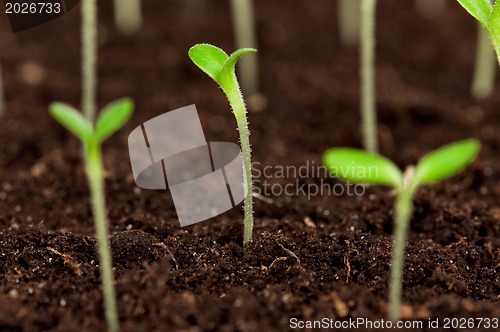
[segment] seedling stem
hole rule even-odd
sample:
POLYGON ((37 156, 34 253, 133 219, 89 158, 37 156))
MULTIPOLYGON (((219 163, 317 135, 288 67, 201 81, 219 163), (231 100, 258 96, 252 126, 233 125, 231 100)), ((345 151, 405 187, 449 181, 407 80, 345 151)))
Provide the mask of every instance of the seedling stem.
POLYGON ((140 0, 114 0, 114 14, 115 24, 119 32, 126 35, 129 35, 137 31, 140 27, 142 23, 141 4, 140 0))
POLYGON ((96 110, 96 94, 96 68, 97 46, 97 15, 96 0, 83 0, 82 3, 81 13, 82 17, 82 74, 82 106, 83 114, 90 123, 94 122, 96 110))
MULTIPOLYGON (((246 48, 257 48, 255 21, 254 17, 253 2, 252 0, 230 0, 233 23, 233 28, 235 35, 236 47, 237 49, 246 48)), ((251 55, 244 58, 239 61, 239 76, 241 80, 241 88, 245 95, 250 96, 258 92, 258 59, 256 55, 251 55)))
POLYGON ((361 114, 362 118, 364 146, 365 150, 371 153, 377 153, 378 149, 377 124, 376 113, 375 70, 375 62, 374 58, 375 48, 375 16, 376 0, 361 0, 361 86, 361 94, 362 110, 361 114))
POLYGON ((360 0, 338 0, 338 14, 339 28, 340 40, 343 46, 349 47, 354 46, 358 44, 359 37, 360 13, 360 0))
POLYGON ((237 123, 237 127, 239 132, 244 170, 244 185, 246 190, 244 200, 244 229, 243 248, 248 243, 252 241, 253 225, 253 204, 252 187, 251 154, 251 148, 249 138, 250 133, 248 127, 247 112, 244 101, 235 72, 235 66, 240 57, 245 54, 257 52, 256 50, 247 48, 237 50, 229 56, 221 49, 209 44, 198 44, 189 49, 189 56, 194 63, 209 76, 217 82, 224 92, 228 99, 237 123))
POLYGON ((484 99, 488 97, 492 94, 494 88, 496 73, 498 69, 495 59, 495 52, 491 44, 491 42, 487 33, 479 23, 478 26, 478 37, 476 55, 474 74, 471 92, 473 97, 477 99, 484 99))

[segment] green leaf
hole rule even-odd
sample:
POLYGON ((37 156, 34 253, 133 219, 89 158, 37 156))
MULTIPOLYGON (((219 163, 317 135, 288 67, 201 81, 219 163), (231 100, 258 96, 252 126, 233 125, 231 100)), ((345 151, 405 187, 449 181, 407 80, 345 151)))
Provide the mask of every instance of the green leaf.
POLYGON ((492 11, 489 19, 489 23, 490 27, 489 34, 495 49, 500 64, 500 1, 497 1, 492 11))
POLYGON ((244 55, 250 53, 254 53, 258 50, 251 48, 243 48, 238 50, 231 54, 224 64, 219 75, 218 82, 223 88, 232 82, 235 71, 236 64, 239 58, 244 55))
POLYGON ((493 7, 491 0, 457 0, 469 13, 471 15, 478 20, 485 29, 490 33, 490 17, 493 7))
POLYGON ((414 181, 418 185, 422 185, 442 181, 457 174, 470 164, 476 157, 480 149, 480 144, 477 140, 471 139, 467 139, 450 144, 440 148, 426 155, 420 160, 415 169, 414 181))
POLYGON ((77 110, 69 105, 62 103, 56 102, 49 105, 49 111, 50 115, 68 130, 81 140, 82 142, 86 143, 93 136, 92 126, 88 120, 77 110))
POLYGON ((359 183, 390 186, 398 189, 402 187, 403 179, 402 174, 398 167, 391 161, 379 155, 368 153, 362 150, 347 148, 334 148, 326 151, 323 156, 323 163, 328 169, 330 173, 344 180, 359 183))
POLYGON ((209 44, 198 44, 190 48, 188 54, 191 60, 203 71, 209 76, 213 79, 218 82, 219 75, 225 63, 229 57, 223 50, 219 48, 209 44))
POLYGON ((194 63, 204 72, 218 83, 226 93, 232 88, 234 84, 238 84, 234 80, 234 73, 237 60, 244 54, 257 52, 257 50, 250 48, 243 48, 236 51, 229 56, 221 49, 209 44, 197 44, 189 49, 189 56, 194 63))
POLYGON ((100 143, 107 139, 111 135, 122 127, 130 118, 132 114, 134 109, 134 105, 133 101, 129 98, 123 98, 113 102, 105 107, 100 114, 97 119, 95 129, 95 134, 96 140, 100 143))

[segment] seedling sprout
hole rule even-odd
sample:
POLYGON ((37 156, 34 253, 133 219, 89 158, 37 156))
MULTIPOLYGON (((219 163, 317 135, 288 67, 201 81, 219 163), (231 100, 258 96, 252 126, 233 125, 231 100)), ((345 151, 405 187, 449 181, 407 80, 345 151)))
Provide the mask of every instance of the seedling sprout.
POLYGON ((378 141, 377 132, 375 80, 375 63, 374 59, 375 47, 375 18, 376 0, 361 0, 361 36, 360 34, 361 45, 361 112, 364 140, 364 149, 371 153, 377 153, 378 149, 378 141))
POLYGON ((338 0, 338 14, 339 30, 340 40, 343 46, 348 46, 346 47, 354 46, 358 44, 359 36, 360 14, 360 0, 338 0))
POLYGON ((119 32, 126 35, 131 34, 137 31, 140 27, 142 23, 141 6, 140 0, 114 0, 114 16, 115 24, 119 32))
POLYGON ((389 284, 389 319, 396 321, 400 316, 400 310, 405 246, 409 224, 413 208, 413 196, 420 186, 439 182, 447 179, 459 173, 475 159, 480 149, 480 143, 473 139, 467 139, 444 146, 424 156, 415 167, 408 167, 404 175, 393 162, 379 155, 371 154, 361 150, 348 148, 334 148, 326 151, 323 157, 323 162, 332 174, 341 179, 355 183, 388 186, 394 188, 397 192, 395 206, 394 229, 393 233, 394 241, 391 266, 391 274, 389 284), (357 171, 360 167, 367 171, 363 172, 357 171))
MULTIPOLYGON (((257 44, 256 37, 256 32, 253 5, 253 0, 232 0, 230 1, 232 13, 233 27, 235 35, 236 49, 250 48, 256 48, 257 44)), ((248 96, 258 93, 258 61, 257 56, 253 55, 244 58, 239 62, 238 71, 241 82, 241 88, 244 94, 248 96)))
POLYGON ((112 261, 110 249, 106 211, 103 174, 104 172, 102 158, 101 146, 104 141, 127 122, 133 111, 133 102, 127 98, 121 99, 112 103, 105 107, 94 123, 96 104, 96 60, 97 54, 96 39, 97 35, 96 22, 97 17, 96 0, 83 0, 81 9, 82 21, 82 114, 71 106, 61 103, 52 103, 49 108, 50 115, 83 142, 83 156, 87 178, 90 189, 92 211, 95 225, 104 302, 105 315, 109 331, 119 331, 119 322, 113 280, 112 261))
POLYGON ((249 138, 247 111, 235 72, 235 66, 239 58, 245 54, 257 52, 255 49, 246 48, 237 50, 229 56, 221 49, 212 45, 206 44, 198 44, 189 49, 189 57, 200 69, 217 82, 227 96, 234 115, 236 119, 240 140, 244 169, 244 174, 246 193, 244 200, 244 229, 243 248, 248 243, 252 241, 253 225, 253 209, 252 186, 251 155, 251 148, 249 138))

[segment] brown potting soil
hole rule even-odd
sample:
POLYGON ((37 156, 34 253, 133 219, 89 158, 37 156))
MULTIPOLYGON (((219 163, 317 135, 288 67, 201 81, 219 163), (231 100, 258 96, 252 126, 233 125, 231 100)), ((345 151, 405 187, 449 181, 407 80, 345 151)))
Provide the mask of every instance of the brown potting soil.
MULTIPOLYGON (((231 52, 234 48, 228 2, 216 1, 195 8, 178 1, 144 1, 144 25, 135 36, 120 36, 113 27, 111 6, 106 2, 99 3, 99 107, 125 95, 134 98, 137 110, 128 125, 104 144, 107 200, 120 321, 123 331, 290 331, 290 319, 319 320, 325 317, 337 321, 360 318, 378 320, 387 318, 394 193, 386 188, 369 187, 362 195, 313 193, 320 186, 348 189, 341 182, 316 175, 256 178, 256 188, 272 200, 255 200, 254 241, 242 252, 243 213, 240 207, 207 221, 180 229, 169 191, 140 190, 134 182, 128 158, 127 136, 135 127, 157 115, 195 102, 208 141, 237 141, 236 124, 221 90, 187 58, 187 49, 198 42, 210 42, 231 52), (288 195, 278 191, 289 183, 296 194, 288 195)), ((500 90, 497 84, 493 97, 477 103, 469 93, 475 50, 476 24, 458 4, 451 2, 436 17, 426 18, 417 12, 412 1, 379 1, 377 19, 377 102, 381 152, 403 168, 416 162, 425 153, 457 139, 472 137, 482 141, 481 155, 465 172, 445 182, 421 188, 415 198, 405 260, 402 318, 409 320, 440 320, 442 330, 445 318, 500 318, 500 159, 500 90)), ((74 10, 57 20, 16 35, 16 39, 2 49, 2 66, 8 109, 0 123, 0 331, 105 331, 97 254, 86 179, 80 157, 80 143, 48 115, 48 104, 58 100, 77 106, 80 101, 80 78, 79 9, 74 10)), ((255 173, 293 166, 312 170, 320 165, 322 153, 331 146, 361 146, 357 49, 343 49, 338 40, 335 2, 326 0, 256 1, 262 97, 252 102, 249 116, 255 173)))

